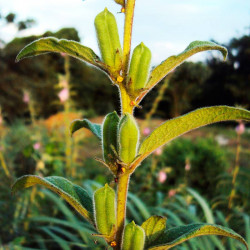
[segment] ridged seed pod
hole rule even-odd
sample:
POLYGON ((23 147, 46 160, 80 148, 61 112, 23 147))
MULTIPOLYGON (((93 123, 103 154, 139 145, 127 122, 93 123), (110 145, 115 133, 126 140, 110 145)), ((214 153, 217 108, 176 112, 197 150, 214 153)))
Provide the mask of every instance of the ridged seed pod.
POLYGON ((109 165, 114 165, 116 161, 116 157, 117 158, 115 154, 114 149, 118 152, 118 144, 117 139, 118 131, 119 117, 116 112, 115 110, 114 112, 110 113, 105 117, 102 128, 102 137, 103 153, 104 161, 109 165))
POLYGON ((122 51, 119 36, 118 29, 115 17, 111 12, 110 13, 106 7, 105 10, 98 14, 95 19, 95 23, 94 21, 98 41, 99 47, 101 52, 102 58, 105 63, 111 67, 115 67, 115 62, 118 61, 116 57, 117 57, 117 51, 119 51, 120 58, 122 56, 121 53, 122 51))
POLYGON ((134 49, 130 65, 128 80, 129 82, 129 87, 132 91, 141 89, 145 87, 148 78, 150 65, 151 59, 151 51, 143 44, 145 43, 141 43, 134 49))
POLYGON ((124 6, 125 6, 125 0, 115 0, 116 3, 121 5, 124 6))
POLYGON ((126 225, 124 232, 122 247, 122 250, 143 250, 144 248, 145 238, 145 234, 144 229, 134 223, 134 221, 132 221, 132 222, 126 225))
POLYGON ((97 190, 94 194, 95 215, 96 222, 97 228, 100 233, 104 235, 110 235, 111 232, 114 225, 116 225, 116 203, 115 192, 112 188, 107 185, 109 184, 105 184, 105 186, 97 190))
POLYGON ((133 116, 126 112, 120 121, 119 126, 119 156, 122 161, 127 164, 131 163, 134 159, 136 157, 137 153, 139 138, 139 130, 137 126, 137 124, 133 116))

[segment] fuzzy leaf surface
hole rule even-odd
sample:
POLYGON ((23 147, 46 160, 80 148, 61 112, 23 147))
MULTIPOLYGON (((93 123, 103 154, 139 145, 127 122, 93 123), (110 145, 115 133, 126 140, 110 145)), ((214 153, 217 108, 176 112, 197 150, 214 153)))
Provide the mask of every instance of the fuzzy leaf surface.
POLYGON ((217 50, 221 52, 225 60, 227 56, 227 50, 225 47, 217 45, 216 43, 205 41, 193 41, 183 52, 176 56, 172 56, 168 58, 155 68, 151 73, 149 80, 146 87, 151 88, 157 84, 160 81, 170 72, 175 68, 185 61, 186 59, 199 52, 211 50, 217 50))
POLYGON ((12 187, 12 194, 20 190, 39 184, 44 186, 58 194, 63 198, 76 210, 85 218, 92 223, 93 221, 93 203, 92 198, 88 195, 87 191, 79 186, 72 183, 66 179, 62 177, 52 176, 43 178, 38 176, 32 175, 25 175, 16 180, 16 181, 12 187))
POLYGON ((25 58, 39 55, 52 52, 61 53, 65 53, 68 55, 76 58, 91 64, 105 71, 108 71, 103 63, 101 63, 101 59, 95 54, 93 50, 75 41, 63 39, 59 39, 52 37, 46 37, 48 38, 43 38, 36 40, 33 42, 24 47, 19 53, 16 58, 17 62, 25 58))
POLYGON ((180 244, 192 238, 201 236, 210 235, 216 235, 229 237, 237 240, 244 244, 248 250, 248 247, 246 241, 238 234, 232 230, 228 228, 217 225, 205 224, 191 224, 189 225, 181 226, 177 227, 167 230, 153 243, 155 245, 152 247, 148 249, 153 250, 165 250, 170 249, 175 246, 180 244))
POLYGON ((139 154, 143 160, 146 157, 159 147, 165 144, 175 138, 194 129, 210 124, 223 121, 237 120, 241 120, 250 121, 250 111, 243 109, 225 106, 214 106, 210 107, 198 109, 187 114, 167 121, 153 131, 142 143, 139 152, 139 154))
POLYGON ((156 241, 164 232, 166 227, 166 218, 161 216, 159 216, 153 215, 155 216, 152 216, 144 222, 142 222, 144 223, 140 226, 144 229, 146 238, 145 241, 145 246, 147 247, 151 246, 152 242, 156 241))
POLYGON ((82 128, 86 128, 88 129, 96 136, 101 140, 102 139, 101 134, 101 127, 103 127, 99 124, 96 124, 91 122, 87 119, 82 119, 84 120, 76 120, 71 123, 70 128, 70 133, 72 137, 73 133, 77 131, 82 128))

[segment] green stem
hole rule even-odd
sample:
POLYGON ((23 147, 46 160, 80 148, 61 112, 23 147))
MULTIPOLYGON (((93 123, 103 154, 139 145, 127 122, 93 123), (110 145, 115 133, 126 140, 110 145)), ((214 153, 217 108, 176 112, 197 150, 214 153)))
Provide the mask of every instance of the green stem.
POLYGON ((120 176, 118 180, 117 193, 117 225, 116 240, 115 240, 117 244, 116 249, 121 249, 121 247, 123 232, 125 223, 126 215, 126 211, 127 195, 129 182, 130 174, 125 174, 121 176, 120 176))
POLYGON ((122 109, 122 114, 127 113, 133 114, 133 110, 134 106, 132 105, 131 104, 131 99, 127 92, 126 88, 122 85, 119 86, 120 92, 121 103, 122 109))
POLYGON ((236 179, 240 169, 239 163, 240 155, 240 134, 238 134, 237 137, 237 144, 236 153, 235 166, 233 170, 232 183, 232 187, 231 192, 229 197, 228 208, 231 209, 233 205, 233 200, 236 195, 236 179))
POLYGON ((126 6, 125 9, 125 17, 124 36, 123 55, 123 68, 124 76, 126 76, 128 70, 131 47, 132 28, 133 24, 134 9, 135 5, 135 0, 127 0, 126 6))

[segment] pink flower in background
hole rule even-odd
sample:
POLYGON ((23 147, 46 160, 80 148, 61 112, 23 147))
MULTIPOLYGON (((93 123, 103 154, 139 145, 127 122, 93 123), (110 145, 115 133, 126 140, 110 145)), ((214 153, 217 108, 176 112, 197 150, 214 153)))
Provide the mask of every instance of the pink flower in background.
POLYGON ((25 103, 29 103, 30 101, 30 97, 28 93, 29 92, 24 92, 23 97, 23 102, 25 103))
POLYGON ((68 54, 62 52, 60 53, 62 57, 64 57, 68 54))
POLYGON ((186 171, 190 171, 191 169, 191 165, 188 161, 188 163, 186 163, 185 168, 186 171))
POLYGON ((64 102, 68 100, 69 96, 69 90, 67 88, 63 88, 59 93, 58 96, 61 102, 64 102))
POLYGON ((41 144, 38 142, 37 142, 34 144, 33 145, 34 150, 39 150, 41 148, 41 144))
POLYGON ((0 147, 0 151, 3 151, 3 147, 1 145, 0 147))
POLYGON ((165 182, 167 178, 167 174, 163 171, 160 171, 158 174, 158 180, 160 183, 164 183, 165 182))
POLYGON ((241 135, 242 134, 245 132, 245 126, 243 122, 240 122, 236 127, 235 129, 237 134, 241 135))
POLYGON ((0 113, 0 125, 3 124, 3 119, 0 113))
POLYGON ((172 189, 170 191, 169 189, 168 196, 169 198, 174 197, 176 194, 176 190, 172 189))
POLYGON ((150 128, 147 127, 143 129, 143 135, 147 136, 148 135, 149 135, 151 131, 150 128))
POLYGON ((162 154, 162 148, 160 147, 161 148, 157 148, 154 152, 155 155, 159 155, 158 156, 162 154))

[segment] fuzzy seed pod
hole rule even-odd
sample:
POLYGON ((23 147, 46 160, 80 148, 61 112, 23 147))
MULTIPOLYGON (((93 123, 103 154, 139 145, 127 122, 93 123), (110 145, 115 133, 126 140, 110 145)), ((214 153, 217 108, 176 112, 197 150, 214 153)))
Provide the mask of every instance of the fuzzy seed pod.
POLYGON ((125 6, 125 0, 115 0, 116 3, 121 5, 124 6, 125 6))
POLYGON ((100 233, 104 235, 110 235, 111 232, 114 225, 116 225, 116 205, 115 192, 112 188, 107 185, 109 184, 105 184, 105 186, 97 190, 94 194, 94 195, 95 216, 97 228, 100 233))
MULTIPOLYGON (((111 67, 118 67, 117 65, 120 65, 122 53, 121 45, 120 43, 118 29, 115 17, 111 12, 110 13, 106 7, 105 10, 98 14, 95 19, 95 26, 99 47, 101 52, 102 58, 105 63, 111 67), (120 56, 120 59, 116 58, 120 56)), ((117 68, 115 69, 118 70, 117 68)))
POLYGON ((132 221, 132 222, 126 225, 124 232, 122 247, 122 250, 142 250, 144 249, 145 237, 145 233, 142 227, 139 226, 134 223, 134 221, 132 221))
POLYGON ((110 113, 105 117, 102 128, 102 135, 103 153, 104 161, 109 165, 115 165, 116 160, 117 156, 116 156, 114 151, 115 149, 117 153, 118 152, 117 137, 118 131, 119 117, 116 112, 115 110, 114 112, 110 113))
POLYGON ((137 154, 138 145, 139 137, 139 128, 138 130, 137 124, 133 116, 128 113, 126 113, 122 118, 120 121, 119 126, 119 156, 122 161, 127 164, 131 163, 133 161, 137 154))
POLYGON ((151 51, 142 43, 141 43, 134 49, 130 65, 128 80, 129 80, 129 87, 132 91, 137 90, 144 88, 147 82, 151 58, 151 51))

